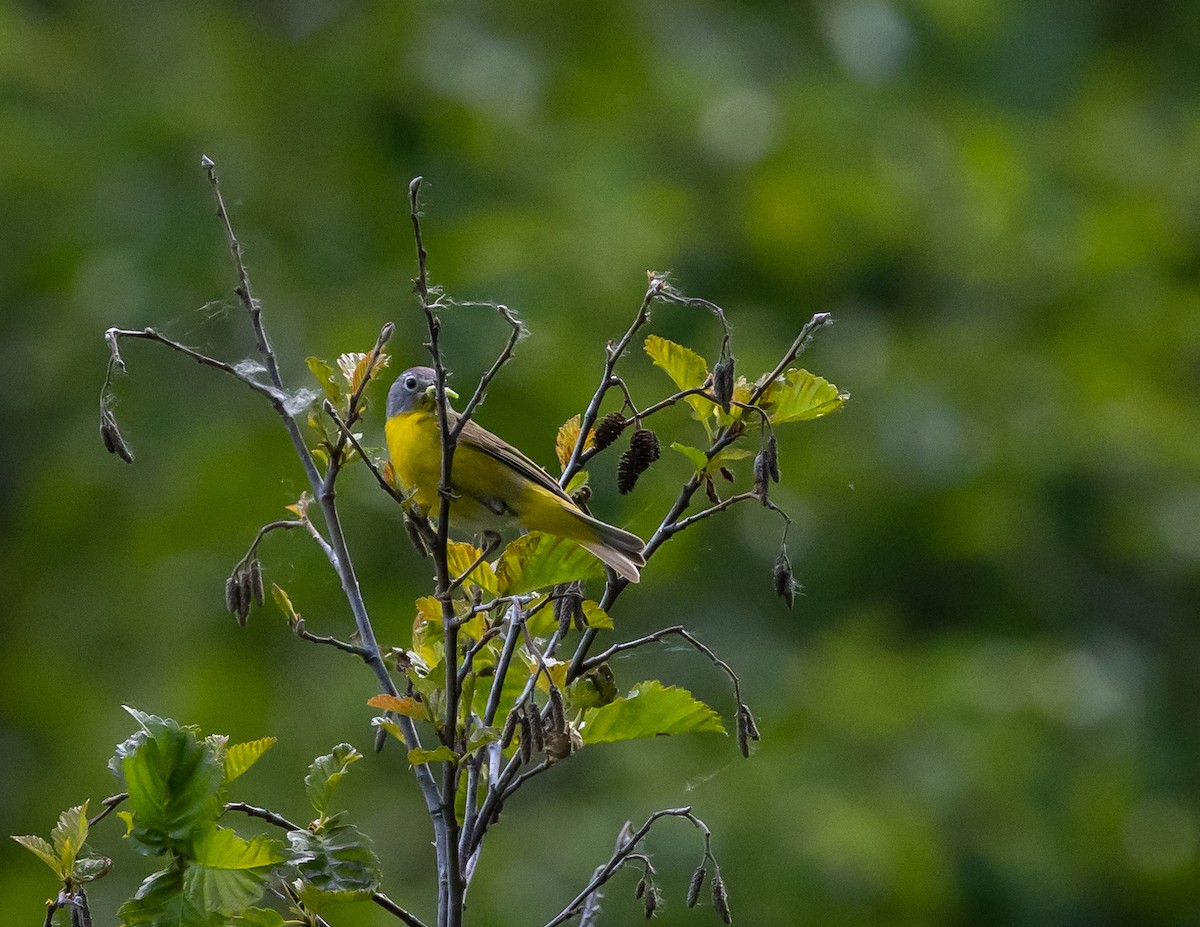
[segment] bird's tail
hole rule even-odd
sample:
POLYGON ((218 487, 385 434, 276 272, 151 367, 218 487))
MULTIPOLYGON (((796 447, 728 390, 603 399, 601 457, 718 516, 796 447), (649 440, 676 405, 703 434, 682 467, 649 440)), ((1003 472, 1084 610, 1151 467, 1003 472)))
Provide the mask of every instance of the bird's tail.
POLYGON ((644 544, 640 538, 631 533, 582 514, 580 516, 596 535, 596 540, 578 539, 579 544, 624 578, 633 583, 640 582, 640 568, 645 564, 644 551, 644 544))

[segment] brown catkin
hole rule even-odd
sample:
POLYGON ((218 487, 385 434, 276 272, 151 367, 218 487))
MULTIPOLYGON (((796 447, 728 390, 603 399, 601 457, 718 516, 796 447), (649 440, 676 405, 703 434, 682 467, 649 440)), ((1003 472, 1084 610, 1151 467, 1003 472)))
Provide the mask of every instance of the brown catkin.
POLYGON ((732 919, 728 902, 728 898, 725 885, 718 872, 714 873, 712 885, 712 899, 714 908, 725 924, 732 924, 732 919))
POLYGON ((661 452, 658 436, 650 429, 637 429, 631 438, 629 449, 619 459, 617 474, 618 489, 621 494, 626 494, 633 489, 640 475, 654 462, 659 459, 661 452))
POLYGON ((596 427, 593 432, 593 447, 598 451, 607 448, 619 437, 628 424, 621 412, 614 411, 607 414, 596 427))
POLYGON ((734 359, 731 355, 718 360, 713 370, 713 383, 712 387, 714 396, 724 412, 729 413, 734 390, 734 359))
POLYGON ((774 565, 774 578, 776 594, 782 598, 789 609, 793 608, 795 592, 795 583, 790 562, 785 550, 781 551, 774 565))
POLYGON ((686 906, 693 909, 696 905, 706 877, 706 868, 701 864, 693 873, 689 885, 686 898, 686 906))

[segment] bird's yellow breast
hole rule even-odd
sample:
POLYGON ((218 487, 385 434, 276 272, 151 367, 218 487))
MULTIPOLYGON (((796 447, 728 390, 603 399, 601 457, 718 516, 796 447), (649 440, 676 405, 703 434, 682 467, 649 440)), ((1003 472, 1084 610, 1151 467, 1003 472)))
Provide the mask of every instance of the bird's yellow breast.
POLYGON ((413 500, 421 509, 429 510, 436 501, 441 468, 440 431, 437 416, 431 412, 420 411, 400 414, 388 419, 385 425, 385 433, 390 458, 398 481, 406 491, 413 494, 413 500))

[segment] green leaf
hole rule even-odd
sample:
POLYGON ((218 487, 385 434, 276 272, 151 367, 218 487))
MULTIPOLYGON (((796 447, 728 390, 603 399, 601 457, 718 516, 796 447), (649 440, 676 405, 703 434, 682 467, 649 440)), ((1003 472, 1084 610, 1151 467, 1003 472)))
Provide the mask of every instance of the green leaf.
POLYGON ((254 741, 237 744, 228 748, 225 754, 224 763, 225 779, 226 783, 233 781, 245 772, 272 746, 278 741, 276 737, 266 737, 254 741))
POLYGON ((39 836, 33 835, 12 836, 12 839, 33 853, 47 865, 61 881, 66 874, 62 867, 61 861, 55 849, 50 842, 39 836))
POLYGON ((183 883, 184 893, 200 910, 217 912, 229 916, 239 914, 262 896, 262 884, 272 867, 288 859, 278 842, 261 835, 247 841, 232 830, 212 825, 196 840, 194 861, 184 869, 183 883))
POLYGON ((233 927, 283 927, 288 923, 278 911, 271 909, 252 907, 244 911, 232 921, 233 927))
POLYGON ((589 600, 585 600, 582 606, 586 623, 589 628, 600 629, 612 629, 614 626, 612 618, 596 602, 589 600))
POLYGON ((589 484, 590 478, 589 472, 585 470, 578 470, 575 474, 564 488, 564 490, 568 495, 589 484))
POLYGON ((310 766, 304 781, 309 799, 319 818, 326 817, 329 804, 333 789, 346 773, 349 766, 363 757, 351 744, 341 743, 334 747, 332 753, 317 757, 310 766))
MULTIPOLYGON (((457 578, 481 555, 482 551, 469 543, 450 541, 447 545, 447 566, 452 577, 457 578)), ((464 584, 472 584, 493 595, 497 594, 497 578, 493 567, 487 561, 482 561, 474 568, 464 584)))
POLYGON ((815 419, 841 409, 850 396, 842 393, 830 382, 803 369, 791 368, 767 388, 758 403, 768 412, 772 424, 781 424, 815 419))
MULTIPOLYGON (((705 359, 691 349, 655 335, 650 335, 646 338, 644 349, 655 365, 664 370, 681 391, 703 386, 708 376, 708 368, 705 359)), ((706 424, 716 404, 698 395, 685 397, 696 418, 706 424)))
POLYGON ((500 731, 491 726, 487 726, 474 729, 467 741, 466 750, 468 754, 488 744, 498 741, 500 738, 500 731))
POLYGON ((289 832, 288 836, 293 852, 292 861, 302 882, 300 893, 302 901, 316 909, 331 901, 366 900, 378 889, 381 877, 379 863, 366 836, 352 825, 342 824, 312 832, 306 830, 289 832))
POLYGON ((224 768, 213 743, 199 740, 196 729, 127 708, 144 729, 118 747, 115 759, 129 795, 133 826, 131 837, 145 853, 158 854, 170 851, 188 855, 193 837, 204 824, 215 821, 222 811, 220 792, 224 779, 224 768))
POLYGON ((603 564, 573 541, 539 532, 531 532, 508 544, 496 570, 501 594, 512 595, 530 592, 578 579, 598 578, 604 575, 603 564))
POLYGON ((290 624, 294 624, 301 618, 295 609, 287 592, 280 586, 276 583, 272 583, 271 591, 273 599, 290 624))
POLYGON ((698 472, 704 472, 709 462, 707 455, 699 449, 677 442, 673 442, 670 447, 688 458, 698 472))
POLYGON ((711 708, 693 697, 687 690, 675 687, 665 687, 657 679, 637 684, 629 694, 589 713, 580 727, 585 743, 595 744, 674 734, 700 732, 724 733, 725 729, 718 714, 711 708))
POLYGON ((336 406, 340 403, 341 397, 340 387, 335 377, 333 368, 320 358, 314 356, 306 357, 306 364, 330 401, 336 406))
POLYGON ((173 865, 146 878, 131 899, 120 907, 118 914, 122 927, 224 927, 228 918, 219 912, 202 910, 184 890, 184 871, 173 865))
POLYGON ((408 751, 408 763, 413 766, 440 761, 455 761, 458 757, 446 744, 433 749, 423 748, 415 748, 408 751))
POLYGON ((75 861, 87 838, 89 828, 87 813, 87 802, 61 812, 57 823, 51 834, 51 841, 62 865, 63 873, 70 873, 74 867, 75 861))

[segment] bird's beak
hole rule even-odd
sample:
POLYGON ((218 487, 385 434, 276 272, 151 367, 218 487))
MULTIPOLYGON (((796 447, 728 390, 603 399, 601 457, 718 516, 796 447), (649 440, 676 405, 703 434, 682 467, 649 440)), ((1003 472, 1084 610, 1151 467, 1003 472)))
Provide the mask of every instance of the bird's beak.
MULTIPOLYGON (((436 400, 436 385, 431 385, 425 390, 425 397, 431 400, 436 400)), ((459 395, 453 390, 447 386, 445 389, 445 393, 448 398, 454 400, 459 399, 459 395)))

